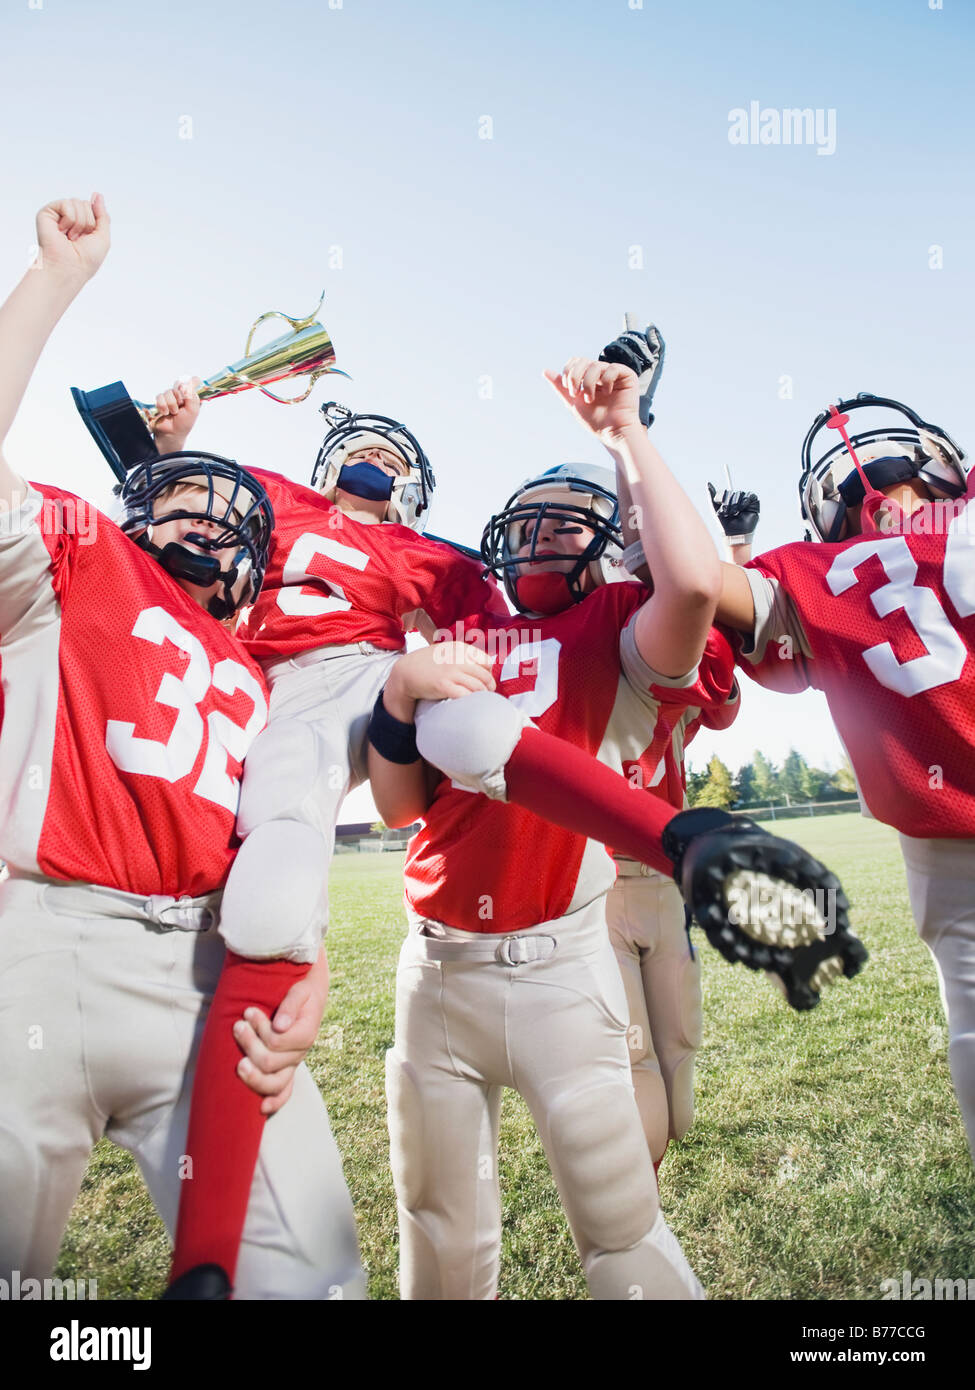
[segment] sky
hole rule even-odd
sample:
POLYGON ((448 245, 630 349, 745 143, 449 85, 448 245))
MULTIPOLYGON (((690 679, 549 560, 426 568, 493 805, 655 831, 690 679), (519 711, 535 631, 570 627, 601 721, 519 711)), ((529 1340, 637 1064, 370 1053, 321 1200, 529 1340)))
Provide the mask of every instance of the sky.
MULTIPOLYGON (((429 529, 470 544, 523 478, 562 461, 610 462, 541 377, 577 352, 596 356, 630 310, 659 324, 668 346, 653 438, 701 511, 708 515, 706 481, 731 476, 763 499, 756 551, 801 538, 797 497, 800 445, 811 420, 831 400, 868 390, 905 400, 964 444, 971 439, 973 269, 970 88, 975 9, 967 0, 820 0, 815 4, 573 0, 475 5, 428 0, 296 0, 150 4, 97 0, 7 0, 0 8, 0 114, 6 134, 0 234, 0 279, 11 288, 29 261, 35 211, 52 198, 104 192, 113 220, 113 251, 53 335, 6 448, 20 471, 107 503, 111 478, 70 403, 69 385, 91 389, 119 378, 142 401, 187 372, 207 376, 241 355, 250 322, 268 308, 307 314, 325 289, 322 317, 351 381, 323 379, 305 404, 286 408, 252 392, 205 406, 194 443, 307 481, 324 428, 316 406, 331 398, 402 419, 423 442, 439 479, 429 529), (820 114, 819 143, 734 143, 730 140, 753 102, 763 111, 805 107, 820 114)), ((813 764, 836 767, 842 754, 821 695, 775 696, 746 681, 741 716, 732 731, 698 736, 688 762, 700 768, 714 751, 734 769, 758 748, 779 763, 793 745, 813 764)), ((348 799, 343 820, 372 818, 366 789, 348 799)))

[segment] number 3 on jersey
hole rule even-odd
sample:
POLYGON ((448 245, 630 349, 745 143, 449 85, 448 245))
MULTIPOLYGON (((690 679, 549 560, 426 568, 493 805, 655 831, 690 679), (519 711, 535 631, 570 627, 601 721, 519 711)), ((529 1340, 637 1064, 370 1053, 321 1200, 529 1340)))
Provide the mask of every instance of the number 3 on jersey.
MULTIPOLYGON (((861 653, 866 664, 880 684, 908 697, 959 679, 967 658, 967 648, 947 616, 933 588, 915 583, 918 567, 904 536, 869 539, 840 552, 827 574, 827 582, 834 595, 842 594, 860 581, 855 569, 872 555, 879 558, 889 581, 870 594, 872 604, 880 619, 902 609, 927 650, 925 654, 899 663, 890 643, 880 643, 861 653)), ((975 503, 969 502, 964 510, 950 525, 943 567, 944 590, 962 618, 975 611, 975 587, 972 580, 972 559, 973 539, 969 527, 975 514, 975 503)))
POLYGON ((266 722, 267 704, 262 686, 244 665, 229 658, 219 661, 211 673, 209 658, 200 640, 182 627, 168 611, 154 606, 140 612, 131 635, 161 647, 166 639, 187 655, 188 664, 181 678, 165 672, 155 697, 157 703, 176 710, 178 715, 166 742, 135 736, 135 723, 110 719, 106 725, 106 748, 115 765, 125 772, 160 777, 172 784, 191 773, 205 739, 207 746, 203 766, 193 789, 194 793, 237 814, 239 779, 227 773, 228 757, 242 761, 249 747, 266 722), (205 723, 198 706, 211 687, 228 695, 241 691, 253 701, 253 710, 243 728, 219 710, 210 712, 205 723))

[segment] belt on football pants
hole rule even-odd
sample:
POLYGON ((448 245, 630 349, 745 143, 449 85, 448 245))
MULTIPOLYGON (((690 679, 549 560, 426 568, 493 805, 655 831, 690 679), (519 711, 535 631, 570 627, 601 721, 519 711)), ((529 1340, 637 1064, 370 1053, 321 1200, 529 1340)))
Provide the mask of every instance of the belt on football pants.
POLYGON ((667 881, 665 876, 652 866, 621 857, 613 856, 617 869, 618 877, 654 877, 663 879, 667 881))
POLYGON ((274 677, 291 669, 300 669, 317 664, 320 662, 347 656, 368 654, 395 655, 397 651, 378 647, 366 641, 337 646, 326 646, 299 653, 292 657, 264 666, 265 676, 274 677))
POLYGON ((496 963, 512 966, 550 959, 560 947, 570 955, 590 953, 607 939, 604 897, 600 897, 565 917, 544 922, 518 933, 467 933, 464 937, 431 935, 424 918, 414 917, 408 943, 411 950, 430 960, 465 963, 496 963))
POLYGON ((84 917, 104 916, 142 921, 160 930, 206 932, 218 924, 222 890, 200 897, 161 895, 142 896, 100 886, 58 881, 39 876, 11 873, 9 879, 12 886, 22 882, 38 887, 44 907, 57 915, 84 917))

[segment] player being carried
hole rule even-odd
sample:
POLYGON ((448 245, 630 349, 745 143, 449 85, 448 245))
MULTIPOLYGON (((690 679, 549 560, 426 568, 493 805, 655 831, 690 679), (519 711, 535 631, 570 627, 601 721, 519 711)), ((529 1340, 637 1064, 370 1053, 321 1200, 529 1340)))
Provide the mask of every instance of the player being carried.
MULTIPOLYGON (((219 1281, 228 1295, 264 1117, 287 1098, 272 1077, 250 1070, 246 1084, 236 1076, 241 1046, 259 1061, 282 1044, 268 1016, 282 1003, 283 983, 267 963, 284 960, 305 971, 319 954, 327 922, 327 875, 338 814, 346 793, 366 776, 366 731, 373 704, 405 642, 404 623, 448 628, 482 612, 508 613, 502 597, 479 565, 455 549, 421 535, 435 482, 429 460, 407 427, 385 416, 354 414, 333 403, 324 410, 331 427, 319 452, 309 488, 280 475, 254 470, 274 506, 275 524, 264 586, 236 635, 263 668, 271 693, 269 723, 248 754, 237 821, 242 843, 224 894, 220 929, 230 949, 203 1039, 187 1147, 194 1164, 193 1180, 184 1184, 169 1297, 196 1297, 219 1281)), ((157 446, 182 446, 201 408, 193 381, 158 396, 157 446)))

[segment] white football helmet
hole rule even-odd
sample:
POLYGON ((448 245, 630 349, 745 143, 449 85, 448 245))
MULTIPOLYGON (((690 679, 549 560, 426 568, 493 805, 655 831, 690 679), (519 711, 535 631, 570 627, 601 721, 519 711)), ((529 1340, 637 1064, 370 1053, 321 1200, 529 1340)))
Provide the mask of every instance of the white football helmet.
MULTIPOLYGON (((965 453, 943 429, 923 421, 912 409, 894 400, 861 392, 856 398, 838 402, 840 414, 864 408, 889 410, 909 420, 910 428, 899 421, 849 435, 869 483, 878 490, 917 477, 938 497, 957 498, 966 492, 968 469, 965 453)), ((814 458, 814 449, 819 433, 828 427, 829 411, 820 413, 808 432, 802 448, 802 473, 799 481, 800 513, 818 539, 829 542, 840 539, 848 508, 863 501, 863 483, 842 439, 814 458)))
POLYGON ((357 414, 335 402, 328 402, 320 408, 331 428, 323 440, 313 470, 311 486, 333 502, 340 474, 350 455, 372 446, 394 451, 406 464, 409 472, 391 479, 391 487, 385 520, 400 523, 422 532, 425 525, 435 480, 428 458, 412 433, 402 424, 384 416, 369 414, 357 414))
POLYGON ((509 599, 518 610, 533 618, 546 615, 535 606, 524 581, 535 578, 530 573, 540 528, 535 525, 530 553, 520 557, 518 553, 524 543, 526 523, 545 516, 593 530, 593 537, 570 571, 545 576, 552 591, 547 612, 560 611, 587 596, 578 583, 587 568, 595 585, 630 579, 622 561, 622 540, 615 475, 610 469, 582 463, 561 464, 527 480, 510 498, 503 510, 491 517, 482 535, 481 556, 489 572, 501 579, 509 599))

